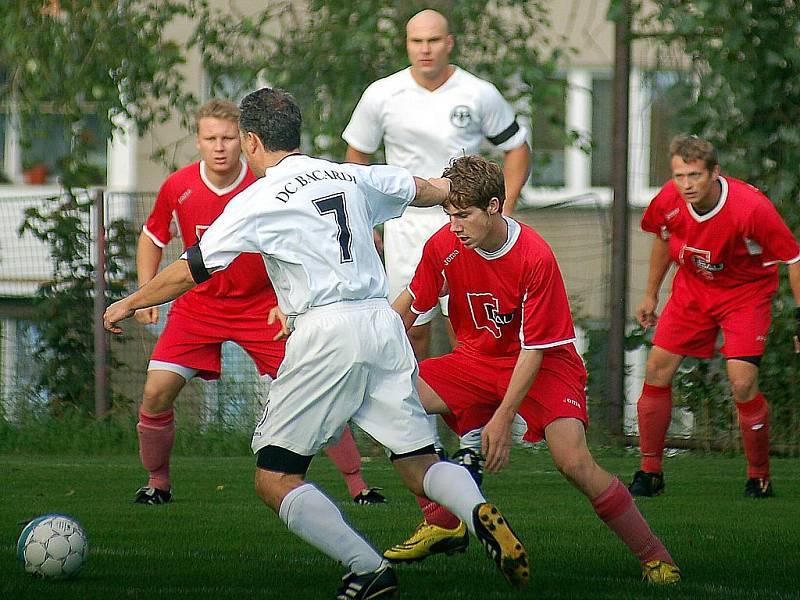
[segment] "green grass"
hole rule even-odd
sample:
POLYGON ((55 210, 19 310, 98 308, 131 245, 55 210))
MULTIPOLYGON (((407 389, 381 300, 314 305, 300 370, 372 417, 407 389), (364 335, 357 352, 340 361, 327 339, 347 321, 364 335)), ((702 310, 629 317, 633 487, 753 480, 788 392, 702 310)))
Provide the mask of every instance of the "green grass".
MULTIPOLYGON (((210 598, 250 598, 331 599, 344 569, 290 534, 276 516, 259 502, 252 488, 253 457, 176 457, 173 462, 175 502, 158 508, 133 505, 129 500, 144 478, 136 456, 44 456, 0 454, 0 589, 3 599, 210 598), (88 530, 91 545, 89 563, 76 579, 62 582, 38 581, 26 575, 16 561, 15 544, 22 519, 50 511, 73 514, 88 530)), ((533 557, 533 582, 524 592, 511 591, 475 542, 464 556, 438 557, 397 569, 404 599, 585 598, 608 599, 670 598, 705 599, 800 598, 800 460, 774 459, 773 468, 777 497, 762 502, 742 498, 744 465, 742 457, 681 455, 667 460, 667 493, 659 498, 636 501, 684 571, 684 582, 668 589, 640 584, 638 565, 622 543, 595 517, 588 502, 556 473, 545 451, 516 450, 510 467, 499 475, 487 477, 486 493, 502 507, 533 557)), ((309 473, 342 506, 347 518, 380 549, 407 537, 420 518, 414 500, 401 487, 386 460, 377 457, 364 465, 369 484, 383 486, 390 499, 389 506, 357 507, 348 501, 343 482, 326 458, 319 457, 309 473)), ((599 462, 627 480, 638 464, 634 456, 608 451, 599 454, 599 462)))

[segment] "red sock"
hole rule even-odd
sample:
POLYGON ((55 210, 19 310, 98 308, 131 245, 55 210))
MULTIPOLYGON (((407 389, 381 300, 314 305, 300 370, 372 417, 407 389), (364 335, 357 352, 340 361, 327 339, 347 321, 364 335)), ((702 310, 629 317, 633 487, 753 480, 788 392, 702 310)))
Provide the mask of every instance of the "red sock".
POLYGON ((641 469, 646 472, 653 473, 658 473, 662 471, 662 466, 664 442, 671 419, 672 402, 671 397, 671 385, 665 386, 656 386, 645 383, 637 405, 641 457, 641 469))
POLYGON ((453 529, 459 526, 460 519, 449 511, 444 507, 434 502, 423 496, 416 496, 416 499, 423 513, 426 522, 433 525, 448 529, 453 529))
POLYGON ((170 410, 163 413, 150 414, 140 408, 139 415, 140 419, 137 425, 141 462, 145 469, 149 471, 148 486, 164 490, 171 490, 169 475, 169 460, 174 441, 175 430, 174 411, 170 410))
POLYGON ((769 409, 763 394, 759 392, 752 400, 742 403, 737 403, 736 405, 745 453, 748 463, 748 478, 768 478, 770 473, 769 460, 769 409))
POLYGON ((613 478, 607 489, 591 501, 593 508, 597 514, 608 526, 630 549, 637 557, 641 563, 657 560, 661 560, 674 565, 672 558, 660 540, 654 534, 636 506, 628 490, 617 478, 613 478))
POLYGON ((342 474, 345 480, 350 497, 355 497, 363 490, 368 488, 361 474, 361 457, 351 432, 350 428, 346 426, 338 443, 332 446, 325 448, 325 452, 329 458, 336 466, 342 474))

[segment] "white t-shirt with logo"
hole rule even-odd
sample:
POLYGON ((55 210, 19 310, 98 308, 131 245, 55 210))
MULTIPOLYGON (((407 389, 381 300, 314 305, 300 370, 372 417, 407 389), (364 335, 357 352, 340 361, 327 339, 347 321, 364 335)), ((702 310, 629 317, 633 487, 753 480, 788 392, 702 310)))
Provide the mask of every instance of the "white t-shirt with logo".
POLYGON ((451 158, 478 153, 483 139, 487 139, 503 151, 509 151, 522 145, 527 140, 527 130, 516 123, 514 110, 493 84, 454 66, 454 71, 444 84, 432 91, 420 86, 412 77, 410 67, 372 83, 363 94, 342 137, 354 149, 369 154, 376 152, 383 140, 388 164, 405 167, 413 174, 424 178, 439 177, 451 158))
POLYGON ((372 229, 377 225, 400 215, 416 195, 415 180, 407 170, 395 166, 340 164, 299 154, 288 156, 245 190, 233 198, 201 238, 199 245, 205 267, 210 271, 228 266, 240 253, 253 252, 262 254, 281 309, 287 315, 299 315, 310 308, 345 301, 387 297, 387 285, 384 270, 373 242, 372 229))

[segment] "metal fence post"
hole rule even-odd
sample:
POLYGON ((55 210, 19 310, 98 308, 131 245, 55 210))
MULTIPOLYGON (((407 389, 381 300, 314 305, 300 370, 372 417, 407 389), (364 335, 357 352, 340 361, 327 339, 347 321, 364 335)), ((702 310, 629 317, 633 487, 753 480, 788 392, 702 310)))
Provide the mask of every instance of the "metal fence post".
POLYGON ((107 335, 104 329, 102 320, 106 305, 106 249, 104 189, 97 189, 95 195, 95 252, 96 256, 94 292, 94 360, 95 382, 95 414, 97 418, 103 417, 108 410, 107 335))

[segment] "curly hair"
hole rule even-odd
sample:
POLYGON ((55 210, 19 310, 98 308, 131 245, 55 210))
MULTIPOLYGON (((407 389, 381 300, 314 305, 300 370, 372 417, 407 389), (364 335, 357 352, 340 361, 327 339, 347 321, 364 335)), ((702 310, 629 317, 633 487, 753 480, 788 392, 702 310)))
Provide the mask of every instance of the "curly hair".
POLYGON ((473 206, 486 211, 492 198, 498 198, 501 211, 505 198, 505 185, 502 169, 495 163, 477 155, 471 155, 452 159, 443 172, 443 176, 451 180, 451 188, 448 203, 457 208, 467 208, 473 206))

